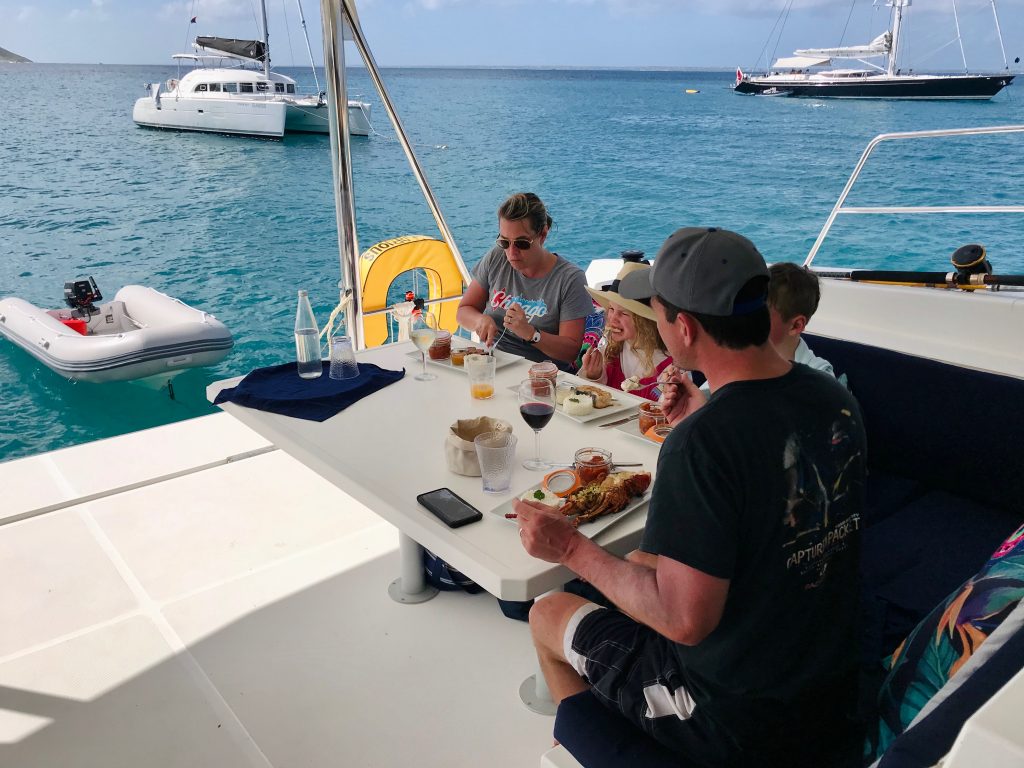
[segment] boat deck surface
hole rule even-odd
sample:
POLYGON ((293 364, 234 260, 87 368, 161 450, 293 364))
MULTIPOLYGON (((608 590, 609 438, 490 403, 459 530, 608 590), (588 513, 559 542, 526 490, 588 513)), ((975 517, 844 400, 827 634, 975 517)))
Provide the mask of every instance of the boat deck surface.
POLYGON ((406 606, 390 601, 386 586, 399 572, 396 529, 225 414, 216 415, 0 464, 0 485, 5 489, 0 528, 0 765, 29 767, 314 766, 536 766, 550 745, 551 719, 527 711, 516 690, 535 665, 527 625, 505 619, 492 596, 443 593, 425 604, 406 606))

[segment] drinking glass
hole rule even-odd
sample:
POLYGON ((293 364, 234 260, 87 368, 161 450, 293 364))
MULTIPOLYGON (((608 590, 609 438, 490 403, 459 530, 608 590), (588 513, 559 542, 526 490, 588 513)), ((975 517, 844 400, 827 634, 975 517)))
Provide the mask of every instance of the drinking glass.
POLYGON ((496 359, 490 355, 474 355, 465 356, 464 366, 469 379, 471 398, 478 400, 486 400, 492 398, 494 394, 494 386, 496 367, 496 359))
POLYGON ((481 472, 483 492, 490 494, 499 494, 508 492, 511 486, 512 470, 517 440, 511 432, 495 431, 483 433, 475 437, 474 443, 481 472))
POLYGON ((437 334, 437 322, 433 315, 426 311, 414 315, 410 318, 410 338, 421 353, 423 372, 413 378, 420 381, 428 381, 436 379, 436 375, 427 372, 426 363, 426 355, 437 334))
POLYGON ((337 380, 343 380, 358 377, 359 371, 350 336, 332 336, 330 343, 330 359, 329 378, 337 380))
POLYGON ((527 378, 521 381, 518 390, 520 406, 520 412, 527 425, 534 431, 535 439, 535 458, 523 462, 524 467, 531 470, 545 470, 550 469, 550 464, 540 458, 539 445, 539 432, 552 418, 555 408, 555 399, 554 384, 548 379, 527 378))

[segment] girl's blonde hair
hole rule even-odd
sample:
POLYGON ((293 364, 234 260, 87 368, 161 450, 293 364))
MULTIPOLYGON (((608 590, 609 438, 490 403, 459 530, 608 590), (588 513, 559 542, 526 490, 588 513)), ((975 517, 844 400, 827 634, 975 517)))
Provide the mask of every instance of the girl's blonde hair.
MULTIPOLYGON (((628 310, 623 310, 629 312, 633 320, 636 331, 636 336, 632 341, 632 349, 637 355, 644 370, 653 373, 654 365, 654 355, 657 350, 667 354, 667 349, 658 332, 656 323, 648 318, 642 317, 628 310)), ((616 359, 620 356, 623 343, 610 339, 606 354, 607 360, 616 359)), ((621 306, 616 308, 621 310, 621 306)))

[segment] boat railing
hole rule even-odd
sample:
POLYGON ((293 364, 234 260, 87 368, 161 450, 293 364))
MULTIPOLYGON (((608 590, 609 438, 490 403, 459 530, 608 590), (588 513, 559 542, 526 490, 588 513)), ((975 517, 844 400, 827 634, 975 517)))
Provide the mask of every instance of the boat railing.
POLYGON ((810 267, 839 215, 940 214, 1019 213, 1024 213, 1024 205, 983 205, 911 206, 847 206, 846 202, 868 159, 879 145, 885 142, 962 136, 1018 134, 1024 133, 1024 125, 998 126, 918 131, 880 134, 869 142, 832 209, 816 240, 804 261, 804 266, 810 267))

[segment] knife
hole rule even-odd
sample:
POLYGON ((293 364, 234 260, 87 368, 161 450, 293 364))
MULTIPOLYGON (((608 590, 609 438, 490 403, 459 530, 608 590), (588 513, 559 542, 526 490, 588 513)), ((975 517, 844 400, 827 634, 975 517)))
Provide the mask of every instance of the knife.
MULTIPOLYGON (((614 460, 611 465, 616 468, 625 467, 635 467, 644 466, 642 462, 623 463, 614 460)), ((549 462, 550 466, 554 468, 571 468, 575 467, 575 463, 565 463, 549 462)))
POLYGON ((639 418, 639 413, 632 414, 633 415, 620 419, 604 424, 599 425, 599 428, 606 428, 620 425, 639 418))

